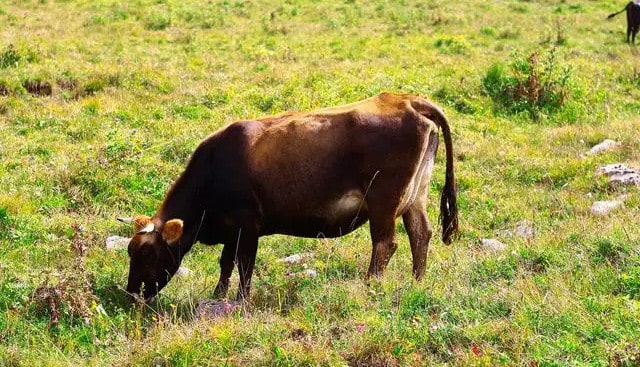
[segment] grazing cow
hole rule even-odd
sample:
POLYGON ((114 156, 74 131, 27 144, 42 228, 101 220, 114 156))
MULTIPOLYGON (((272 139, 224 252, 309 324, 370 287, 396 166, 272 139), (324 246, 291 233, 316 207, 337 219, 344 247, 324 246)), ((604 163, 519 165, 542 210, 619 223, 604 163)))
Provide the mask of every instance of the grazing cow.
POLYGON ((237 298, 245 298, 249 293, 259 237, 272 234, 284 234, 303 237, 336 237, 348 234, 369 220, 373 248, 367 278, 381 274, 397 247, 394 241, 395 218, 402 216, 408 234, 413 260, 413 276, 418 279, 423 276, 432 228, 426 216, 427 195, 438 144, 438 130, 442 129, 446 151, 446 179, 441 195, 440 212, 443 242, 450 243, 458 228, 453 152, 450 128, 441 110, 430 102, 417 96, 384 93, 363 101, 338 107, 293 113, 233 123, 205 139, 194 152, 185 170, 168 192, 158 212, 152 217, 139 216, 124 221, 134 224, 136 233, 129 244, 130 265, 127 292, 137 299, 142 294, 147 301, 164 287, 177 270, 182 259, 195 242, 224 245, 220 260, 221 274, 214 293, 214 297, 225 297, 234 265, 238 267, 240 284, 237 298))
POLYGON ((640 28, 640 4, 633 1, 631 1, 620 11, 609 15, 607 19, 610 19, 621 13, 626 11, 627 19, 627 43, 629 43, 631 37, 631 42, 635 45, 635 38, 640 28))

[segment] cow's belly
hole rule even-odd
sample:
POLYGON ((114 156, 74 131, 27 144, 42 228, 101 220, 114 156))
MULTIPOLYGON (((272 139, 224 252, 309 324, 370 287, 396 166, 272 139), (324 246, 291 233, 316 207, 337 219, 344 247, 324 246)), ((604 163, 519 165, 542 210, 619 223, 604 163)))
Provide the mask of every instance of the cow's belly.
POLYGON ((368 213, 363 194, 357 190, 352 190, 342 194, 335 199, 310 205, 294 213, 287 210, 273 210, 265 219, 264 235, 277 233, 310 238, 329 238, 338 237, 350 233, 368 220, 368 213))

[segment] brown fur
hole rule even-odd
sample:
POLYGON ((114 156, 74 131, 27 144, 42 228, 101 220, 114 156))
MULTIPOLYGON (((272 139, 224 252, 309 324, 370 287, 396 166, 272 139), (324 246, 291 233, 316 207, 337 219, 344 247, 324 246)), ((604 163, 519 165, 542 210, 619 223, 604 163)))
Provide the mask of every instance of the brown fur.
POLYGON ((384 93, 357 103, 307 112, 292 112, 260 119, 233 123, 204 140, 194 153, 185 171, 169 190, 159 211, 151 219, 156 226, 153 232, 134 236, 130 249, 131 261, 127 291, 137 294, 144 287, 146 296, 153 296, 167 283, 194 242, 225 245, 220 259, 221 273, 215 295, 221 297, 226 294, 231 274, 236 263, 240 276, 239 298, 246 296, 249 291, 259 237, 277 233, 305 237, 336 237, 349 233, 369 220, 372 243, 371 261, 366 277, 380 275, 397 247, 395 240, 395 219, 402 215, 409 237, 413 258, 413 275, 420 280, 424 272, 432 229, 426 216, 427 195, 438 142, 438 129, 443 131, 446 153, 446 177, 440 203, 444 242, 448 243, 455 237, 458 227, 453 152, 450 128, 441 110, 422 97, 384 93), (184 222, 182 236, 177 236, 171 228, 176 217, 184 222), (160 236, 168 229, 174 235, 167 237, 160 236), (171 246, 166 239, 177 239, 171 246))

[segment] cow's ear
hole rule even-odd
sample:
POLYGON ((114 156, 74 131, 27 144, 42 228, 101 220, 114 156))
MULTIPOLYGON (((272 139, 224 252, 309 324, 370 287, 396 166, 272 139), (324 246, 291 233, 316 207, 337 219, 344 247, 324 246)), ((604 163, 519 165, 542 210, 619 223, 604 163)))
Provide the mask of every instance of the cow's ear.
POLYGON ((147 216, 143 215, 138 215, 132 218, 128 218, 118 217, 117 219, 122 222, 125 223, 129 224, 133 224, 135 228, 135 233, 139 232, 148 226, 151 222, 151 218, 147 216))
POLYGON ((183 221, 180 219, 171 219, 165 223, 162 233, 163 239, 170 245, 174 244, 179 240, 183 233, 183 221))

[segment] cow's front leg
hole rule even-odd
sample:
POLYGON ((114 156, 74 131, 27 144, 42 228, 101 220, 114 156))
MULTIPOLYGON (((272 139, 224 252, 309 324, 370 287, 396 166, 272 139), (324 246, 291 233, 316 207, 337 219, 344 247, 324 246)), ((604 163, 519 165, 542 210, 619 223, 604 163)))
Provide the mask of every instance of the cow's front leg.
POLYGON ((236 243, 232 244, 225 244, 222 251, 220 258, 220 277, 217 285, 214 291, 214 298, 220 299, 226 297, 229 285, 229 279, 233 271, 234 267, 234 259, 236 251, 236 243))

